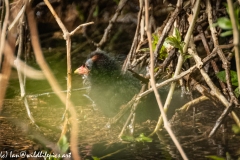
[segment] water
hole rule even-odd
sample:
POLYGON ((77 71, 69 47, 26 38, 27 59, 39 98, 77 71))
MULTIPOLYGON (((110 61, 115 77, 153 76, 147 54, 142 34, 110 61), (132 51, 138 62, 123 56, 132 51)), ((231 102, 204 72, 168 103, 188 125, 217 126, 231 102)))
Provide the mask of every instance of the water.
MULTIPOLYGON (((8 99, 4 104, 2 123, 1 135, 7 138, 0 138, 1 150, 27 150, 32 151, 36 149, 41 151, 45 148, 34 138, 28 136, 35 137, 39 134, 46 138, 50 142, 57 142, 61 132, 62 116, 65 110, 65 106, 63 105, 52 91, 47 81, 27 80, 27 85, 26 87, 28 95, 37 95, 45 93, 51 93, 47 95, 37 96, 34 99, 29 97, 30 109, 34 118, 37 122, 41 122, 38 130, 35 126, 29 125, 29 120, 27 116, 25 108, 21 102, 19 97, 18 80, 13 78, 9 83, 9 87, 6 98, 8 99), (3 132, 11 128, 12 130, 8 132, 3 132), (30 132, 31 129, 35 132, 30 132)), ((123 125, 120 123, 113 126, 109 130, 104 127, 108 121, 108 118, 104 117, 98 110, 93 108, 92 103, 84 94, 86 94, 85 90, 72 92, 71 98, 75 106, 78 118, 77 122, 79 126, 79 151, 84 159, 92 159, 92 156, 101 157, 105 157, 102 159, 123 159, 130 160, 134 159, 138 160, 149 159, 182 159, 173 143, 165 131, 153 136, 153 142, 149 143, 145 142, 132 143, 128 142, 120 142, 117 137, 121 130, 123 125)), ((230 117, 226 118, 226 129, 224 133, 219 130, 212 140, 207 138, 212 127, 224 108, 221 106, 216 107, 209 102, 196 106, 195 125, 193 122, 193 108, 180 116, 175 116, 171 123, 173 129, 184 149, 189 159, 206 159, 205 156, 214 155, 224 156, 227 150, 235 159, 239 154, 239 145, 240 137, 231 133, 231 127, 234 123, 230 117)), ((62 88, 66 89, 66 65, 63 61, 54 65, 53 70, 62 88)), ((150 134, 154 129, 157 121, 148 121, 148 122, 136 125, 136 137, 141 133, 150 134)), ((73 74, 73 88, 75 89, 83 87, 81 77, 73 74)), ((173 114, 174 109, 172 109, 173 114)))

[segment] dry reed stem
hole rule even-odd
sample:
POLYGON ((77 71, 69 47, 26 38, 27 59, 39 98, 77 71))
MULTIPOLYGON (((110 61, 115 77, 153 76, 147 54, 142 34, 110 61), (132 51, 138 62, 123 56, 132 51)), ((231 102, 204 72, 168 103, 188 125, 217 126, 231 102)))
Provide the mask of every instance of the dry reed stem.
POLYGON ((164 121, 164 126, 171 138, 175 144, 183 159, 186 160, 188 159, 185 153, 177 139, 172 130, 167 119, 167 117, 164 110, 162 103, 160 99, 160 96, 156 87, 156 84, 154 76, 154 64, 155 60, 153 52, 152 44, 151 39, 151 32, 149 24, 149 15, 148 11, 149 9, 148 0, 145 0, 145 26, 148 39, 149 46, 150 50, 150 80, 151 86, 153 89, 156 99, 164 121))
MULTIPOLYGON (((34 18, 34 11, 29 7, 31 6, 27 6, 27 13, 30 31, 31 36, 31 40, 34 52, 37 62, 45 75, 54 92, 56 92, 57 95, 64 104, 66 104, 65 95, 64 93, 60 92, 62 90, 58 83, 56 79, 53 75, 51 71, 44 58, 39 41, 38 37, 38 33, 35 19, 34 18)), ((72 153, 74 159, 81 159, 81 158, 78 153, 78 132, 77 115, 74 108, 73 104, 70 101, 69 104, 69 111, 72 117, 70 120, 72 127, 70 134, 70 149, 72 153)))

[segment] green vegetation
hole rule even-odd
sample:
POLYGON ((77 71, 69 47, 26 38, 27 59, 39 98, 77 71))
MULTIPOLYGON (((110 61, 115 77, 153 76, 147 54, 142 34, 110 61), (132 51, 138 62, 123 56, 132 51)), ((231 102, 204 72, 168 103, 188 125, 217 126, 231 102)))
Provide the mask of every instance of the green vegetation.
MULTIPOLYGON (((231 79, 230 80, 232 85, 236 87, 237 87, 234 91, 234 92, 237 98, 238 96, 239 98, 240 93, 239 92, 238 80, 237 76, 237 72, 232 70, 230 70, 230 75, 231 79)), ((220 71, 222 72, 219 72, 216 74, 218 78, 222 81, 226 83, 226 72, 224 71, 220 71)))
MULTIPOLYGON (((234 35, 233 34, 233 32, 232 23, 229 17, 220 17, 219 19, 218 17, 217 23, 214 25, 218 25, 221 29, 226 30, 219 35, 223 37, 234 35)), ((238 30, 240 28, 240 24, 238 19, 239 17, 240 8, 238 6, 234 6, 234 13, 236 18, 237 16, 236 21, 238 26, 238 30)), ((227 9, 228 14, 229 16, 229 9, 227 5, 225 4, 227 9)))
POLYGON ((133 136, 123 136, 120 138, 124 141, 133 142, 152 142, 152 138, 146 137, 142 132, 138 137, 134 138, 133 136))

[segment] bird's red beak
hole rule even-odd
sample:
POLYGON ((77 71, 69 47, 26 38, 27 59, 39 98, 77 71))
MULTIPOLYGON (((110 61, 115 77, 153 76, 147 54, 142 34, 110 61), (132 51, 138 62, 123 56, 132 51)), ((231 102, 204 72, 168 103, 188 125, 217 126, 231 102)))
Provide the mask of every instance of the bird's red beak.
POLYGON ((75 70, 74 72, 75 74, 84 75, 88 75, 90 70, 85 66, 83 64, 82 66, 75 70))

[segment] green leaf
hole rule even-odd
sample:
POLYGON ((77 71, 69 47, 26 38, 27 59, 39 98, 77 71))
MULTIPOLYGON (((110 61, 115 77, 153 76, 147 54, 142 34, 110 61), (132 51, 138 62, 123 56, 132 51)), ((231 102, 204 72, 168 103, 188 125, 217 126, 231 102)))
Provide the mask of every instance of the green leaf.
POLYGON ((135 138, 137 142, 152 142, 152 138, 147 137, 142 133, 138 136, 140 137, 135 138))
POLYGON ((157 44, 159 38, 158 37, 156 34, 152 34, 153 39, 153 43, 156 44, 157 44))
POLYGON ((212 156, 204 156, 207 158, 215 160, 225 160, 225 158, 216 156, 214 155, 210 155, 212 156))
POLYGON ((59 148, 62 153, 66 153, 67 149, 68 151, 69 145, 69 144, 67 140, 67 138, 64 134, 64 136, 62 136, 57 145, 58 145, 59 148))
POLYGON ((166 58, 168 54, 167 51, 166 47, 163 45, 160 50, 159 55, 159 59, 163 60, 164 59, 166 58))
POLYGON ((176 28, 175 27, 175 32, 176 36, 175 37, 177 38, 178 42, 181 42, 181 35, 178 29, 176 28))
POLYGON ((181 41, 181 37, 180 33, 176 27, 175 29, 175 36, 170 36, 165 39, 164 43, 167 43, 174 47, 179 49, 181 53, 182 55, 183 53, 183 48, 185 44, 185 43, 181 41))
POLYGON ((220 35, 221 37, 225 37, 233 35, 233 30, 229 30, 229 31, 222 32, 220 35))
POLYGON ((232 126, 232 131, 236 134, 240 134, 240 127, 239 127, 235 124, 233 125, 232 126))
POLYGON ((165 41, 165 42, 170 44, 172 46, 176 48, 179 48, 180 46, 180 44, 176 37, 172 36, 170 36, 166 38, 165 41))
POLYGON ((93 160, 100 160, 100 158, 93 156, 92 155, 93 160))
POLYGON ((226 17, 220 17, 222 18, 218 18, 217 22, 220 28, 228 30, 228 29, 232 29, 232 25, 230 19, 226 17))
POLYGON ((132 136, 126 136, 124 135, 120 138, 124 141, 130 142, 134 142, 135 140, 136 139, 132 136))
POLYGON ((152 44, 153 52, 155 50, 159 37, 157 36, 158 35, 153 33, 152 35, 153 39, 152 44))
POLYGON ((150 52, 150 49, 148 48, 143 48, 138 51, 149 52, 150 52))
POLYGON ((93 17, 97 17, 99 14, 99 6, 97 5, 93 13, 93 17))
POLYGON ((216 74, 216 75, 221 81, 226 82, 226 75, 225 71, 221 71, 216 74))
POLYGON ((132 142, 137 142, 135 141, 140 142, 152 142, 152 138, 146 137, 142 132, 139 136, 139 137, 134 138, 133 136, 122 136, 121 139, 125 141, 132 142))
MULTIPOLYGON (((234 4, 233 9, 234 7, 234 13, 235 19, 237 23, 238 25, 239 23, 238 19, 239 17, 240 10, 238 6, 238 5, 234 4)), ((228 15, 231 15, 229 13, 229 9, 228 4, 224 2, 223 4, 226 8, 228 15)))
POLYGON ((232 71, 231 69, 230 73, 231 77, 231 81, 232 85, 237 86, 238 86, 238 79, 237 72, 236 71, 232 71))
POLYGON ((184 62, 188 59, 192 57, 191 55, 184 55, 184 62))
MULTIPOLYGON (((238 86, 238 82, 237 73, 238 72, 230 70, 231 82, 233 86, 238 86)), ((216 74, 216 75, 221 81, 226 82, 226 72, 225 71, 221 71, 216 74)))
POLYGON ((238 98, 240 95, 239 87, 237 87, 234 91, 235 96, 238 98))

